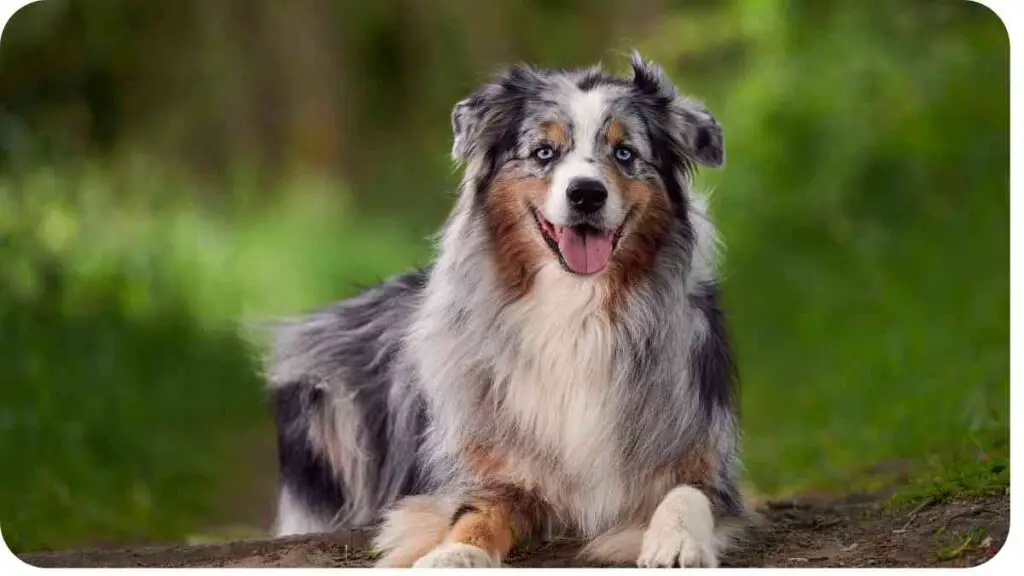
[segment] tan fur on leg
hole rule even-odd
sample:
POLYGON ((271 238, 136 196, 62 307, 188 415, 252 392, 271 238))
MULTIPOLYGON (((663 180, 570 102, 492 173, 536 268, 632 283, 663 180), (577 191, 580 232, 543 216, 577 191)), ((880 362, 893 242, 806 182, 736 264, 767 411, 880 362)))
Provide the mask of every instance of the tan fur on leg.
POLYGON ((518 539, 525 537, 533 531, 540 509, 540 501, 530 493, 510 486, 498 486, 475 491, 458 511, 443 542, 413 566, 446 567, 468 566, 475 567, 498 566, 512 549, 518 539))

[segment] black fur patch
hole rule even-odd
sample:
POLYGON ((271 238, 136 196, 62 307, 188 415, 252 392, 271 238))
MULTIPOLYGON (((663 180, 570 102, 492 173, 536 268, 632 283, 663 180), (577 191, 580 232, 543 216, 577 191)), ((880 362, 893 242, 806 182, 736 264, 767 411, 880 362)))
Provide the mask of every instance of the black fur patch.
POLYGON ((501 167, 506 154, 516 148, 520 130, 524 117, 524 103, 521 99, 517 99, 508 104, 506 125, 496 140, 488 144, 486 155, 486 164, 487 168, 476 183, 476 193, 474 198, 478 206, 482 204, 488 190, 494 178, 501 167))
POLYGON ((604 84, 604 74, 599 71, 590 71, 577 83, 577 86, 580 90, 589 91, 603 84, 604 84))
POLYGON ((450 525, 454 526, 457 521, 465 515, 471 513, 479 511, 475 506, 468 504, 463 504, 454 512, 450 521, 450 525))
POLYGON ((323 394, 317 388, 297 382, 274 390, 272 402, 277 434, 280 481, 301 503, 313 511, 330 516, 344 505, 345 499, 339 483, 332 473, 329 465, 320 454, 314 452, 308 441, 310 409, 314 409, 323 399, 323 394))
POLYGON ((688 202, 683 189, 683 185, 676 176, 677 170, 681 170, 684 177, 688 177, 695 171, 692 163, 677 154, 673 149, 669 135, 664 132, 664 127, 668 122, 668 113, 667 108, 671 101, 665 98, 636 95, 634 105, 645 126, 652 149, 653 159, 659 175, 663 182, 675 215, 689 230, 688 213, 688 202))
POLYGON ((717 284, 704 284, 691 298, 692 304, 703 313, 708 324, 708 333, 696 352, 694 359, 699 390, 707 409, 724 408, 731 411, 735 409, 735 400, 738 383, 738 374, 734 360, 724 316, 719 305, 719 289, 717 284))

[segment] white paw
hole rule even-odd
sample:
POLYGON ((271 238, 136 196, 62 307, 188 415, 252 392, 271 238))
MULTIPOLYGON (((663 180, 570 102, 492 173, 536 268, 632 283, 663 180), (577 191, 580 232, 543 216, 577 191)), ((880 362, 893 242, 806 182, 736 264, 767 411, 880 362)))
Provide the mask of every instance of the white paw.
POLYGON ((467 544, 455 542, 442 544, 412 564, 414 568, 495 568, 500 566, 500 562, 490 556, 481 548, 467 544))
POLYGON ((670 492, 657 508, 644 535, 637 564, 640 568, 665 567, 701 567, 716 568, 718 564, 714 535, 714 522, 709 500, 701 492, 689 486, 680 486, 670 492))
POLYGON ((704 567, 713 568, 717 567, 718 563, 711 541, 704 542, 697 538, 688 530, 681 525, 659 529, 648 529, 644 535, 640 555, 636 565, 643 568, 672 567, 676 566, 685 567, 704 567))

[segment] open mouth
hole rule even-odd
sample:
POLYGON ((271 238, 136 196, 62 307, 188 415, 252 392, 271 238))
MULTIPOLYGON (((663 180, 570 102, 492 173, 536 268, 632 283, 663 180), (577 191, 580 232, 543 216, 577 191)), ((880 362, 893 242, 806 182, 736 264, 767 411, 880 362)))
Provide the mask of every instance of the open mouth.
POLYGON ((571 272, 580 275, 591 275, 600 272, 606 268, 611 256, 619 241, 624 224, 615 230, 605 230, 586 223, 564 226, 556 226, 543 217, 537 208, 531 208, 535 220, 542 235, 550 249, 556 254, 564 267, 571 272))

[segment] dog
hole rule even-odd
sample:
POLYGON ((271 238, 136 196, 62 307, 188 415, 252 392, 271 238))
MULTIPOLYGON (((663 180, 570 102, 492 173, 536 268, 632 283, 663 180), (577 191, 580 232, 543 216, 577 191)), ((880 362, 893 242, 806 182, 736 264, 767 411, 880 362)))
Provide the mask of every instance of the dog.
POLYGON ((719 242, 707 212, 707 199, 692 188, 697 166, 721 167, 725 159, 722 127, 700 102, 680 95, 661 67, 633 52, 631 78, 608 73, 600 66, 560 71, 516 64, 507 68, 453 107, 453 159, 465 169, 455 204, 438 237, 436 258, 423 269, 392 277, 352 298, 278 326, 266 371, 276 421, 281 485, 275 531, 279 535, 327 531, 350 526, 375 525, 380 567, 496 567, 523 539, 570 535, 587 541, 580 555, 594 561, 652 567, 718 565, 731 528, 747 515, 738 487, 737 379, 714 268, 719 242))

